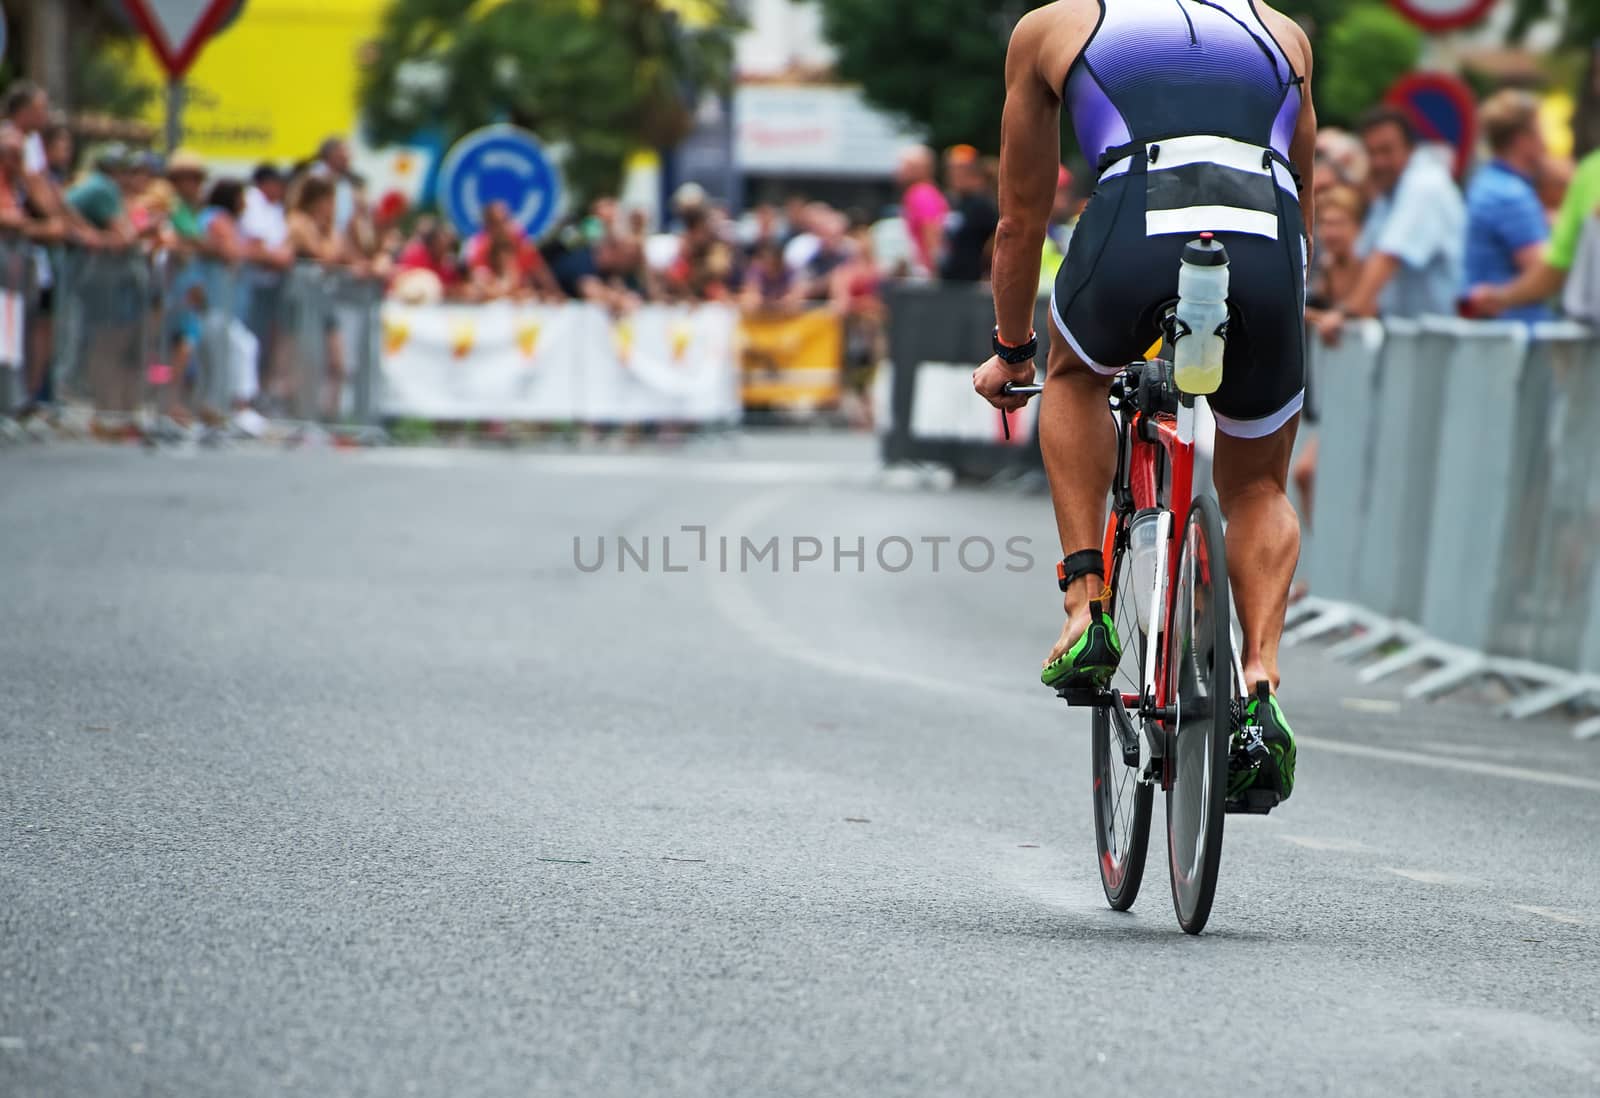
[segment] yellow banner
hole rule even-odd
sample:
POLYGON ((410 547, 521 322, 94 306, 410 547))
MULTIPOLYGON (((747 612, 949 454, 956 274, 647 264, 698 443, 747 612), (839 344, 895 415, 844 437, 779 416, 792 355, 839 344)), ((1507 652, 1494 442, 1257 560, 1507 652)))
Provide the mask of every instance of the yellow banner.
POLYGON ((801 411, 836 405, 840 398, 844 345, 843 324, 830 310, 820 309, 794 315, 748 315, 741 321, 743 402, 746 408, 772 408, 801 411))

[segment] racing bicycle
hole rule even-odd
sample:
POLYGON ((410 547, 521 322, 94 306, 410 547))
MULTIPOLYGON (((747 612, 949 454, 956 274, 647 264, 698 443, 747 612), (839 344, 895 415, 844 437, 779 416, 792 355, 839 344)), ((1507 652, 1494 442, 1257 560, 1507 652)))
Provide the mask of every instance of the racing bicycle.
MULTIPOLYGON (((1169 359, 1154 357, 1132 363, 1113 378, 1108 399, 1117 425, 1118 461, 1103 549, 1108 582, 1102 597, 1123 642, 1122 661, 1106 689, 1060 689, 1068 705, 1092 707, 1094 815, 1102 886, 1111 908, 1128 911, 1137 897, 1145 869, 1155 790, 1164 792, 1169 869, 1174 910, 1183 931, 1198 935, 1208 922, 1216 890, 1226 812, 1264 814, 1277 804, 1276 793, 1253 788, 1229 797, 1229 774, 1274 765, 1258 728, 1245 722, 1246 687, 1232 631, 1232 611, 1222 517, 1213 497, 1194 494, 1196 400, 1176 388, 1169 359)), ((1011 385, 1007 392, 1037 396, 1043 385, 1011 385)), ((1169 308, 1166 326, 1171 340, 1174 318, 1169 308)))

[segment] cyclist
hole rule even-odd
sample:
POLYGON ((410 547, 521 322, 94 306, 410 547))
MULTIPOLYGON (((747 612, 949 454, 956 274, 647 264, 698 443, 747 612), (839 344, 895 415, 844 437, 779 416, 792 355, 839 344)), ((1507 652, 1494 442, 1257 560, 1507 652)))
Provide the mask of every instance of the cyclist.
POLYGON ((1223 386, 1209 399, 1217 422, 1214 482, 1227 525, 1227 553, 1243 638, 1242 662, 1248 683, 1259 684, 1247 709, 1279 765, 1281 798, 1293 790, 1294 737, 1275 697, 1283 619, 1299 549, 1299 525, 1285 488, 1304 392, 1304 286, 1313 195, 1297 183, 1312 178, 1316 123, 1309 87, 1312 59, 1308 39, 1293 21, 1256 0, 1058 0, 1023 17, 1008 49, 1001 163, 1001 219, 994 247, 995 355, 974 373, 975 390, 1001 410, 1015 410, 1027 399, 1003 393, 1008 383, 1034 380, 1032 318, 1041 255, 1058 177, 1060 110, 1068 107, 1080 145, 1100 176, 1096 192, 1078 226, 1051 298, 1054 327, 1039 430, 1065 559, 1061 574, 1067 621, 1041 675, 1047 685, 1105 684, 1120 660, 1120 640, 1099 599, 1107 578, 1099 547, 1115 465, 1114 435, 1106 404, 1109 379, 1159 337, 1163 307, 1176 297, 1180 252, 1199 232, 1213 231, 1231 255, 1231 312, 1223 386))

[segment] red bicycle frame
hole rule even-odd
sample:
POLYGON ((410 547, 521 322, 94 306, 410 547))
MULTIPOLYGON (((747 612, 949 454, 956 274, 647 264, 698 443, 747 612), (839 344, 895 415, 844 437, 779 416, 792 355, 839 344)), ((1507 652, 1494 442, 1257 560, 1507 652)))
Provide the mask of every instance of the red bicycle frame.
MULTIPOLYGON (((1155 711, 1163 712, 1169 704, 1166 668, 1166 637, 1169 616, 1177 588, 1176 572, 1169 565, 1176 555, 1177 537, 1188 515, 1162 502, 1163 465, 1166 473, 1168 501, 1187 501, 1192 497, 1194 466, 1194 404, 1180 402, 1176 413, 1152 412, 1136 407, 1130 412, 1119 410, 1119 461, 1112 513, 1109 517, 1103 547, 1105 561, 1116 560, 1117 538, 1123 514, 1160 509, 1169 513, 1157 574, 1161 597, 1152 607, 1145 682, 1153 682, 1155 711)), ((1145 709, 1145 698, 1123 694, 1123 706, 1131 712, 1145 709)), ((1138 405, 1138 390, 1121 395, 1123 406, 1138 405)))

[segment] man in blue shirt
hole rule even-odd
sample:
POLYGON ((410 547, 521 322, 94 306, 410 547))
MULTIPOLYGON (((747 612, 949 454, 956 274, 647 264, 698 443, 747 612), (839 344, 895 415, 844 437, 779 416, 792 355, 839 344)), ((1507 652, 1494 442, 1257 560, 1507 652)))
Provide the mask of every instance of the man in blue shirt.
MULTIPOLYGON (((1548 222, 1534 183, 1547 153, 1538 123, 1538 103, 1530 93, 1508 89, 1489 98, 1482 108, 1481 123, 1493 157, 1474 177, 1468 189, 1464 288, 1508 285, 1542 260, 1549 235, 1548 222)), ((1503 312, 1504 318, 1534 322, 1550 319, 1551 309, 1541 302, 1503 312)))
POLYGON ((1361 274, 1348 298, 1325 311, 1316 326, 1325 342, 1336 343, 1347 316, 1372 316, 1413 318, 1428 315, 1455 315, 1462 282, 1462 258, 1466 220, 1465 204, 1449 173, 1433 149, 1418 148, 1418 136, 1408 115, 1393 108, 1380 108, 1362 119, 1360 130, 1368 158, 1369 181, 1378 193, 1371 204, 1356 251, 1363 259, 1361 274))

